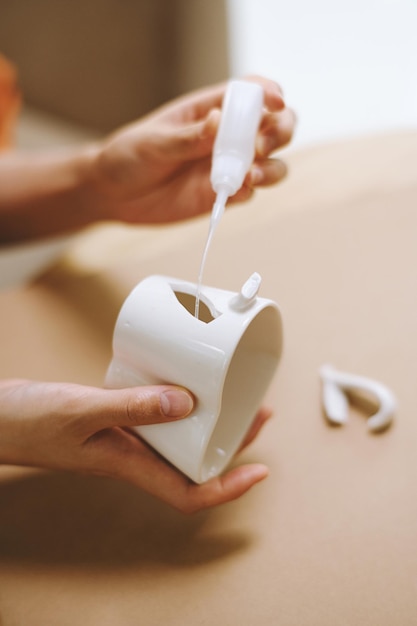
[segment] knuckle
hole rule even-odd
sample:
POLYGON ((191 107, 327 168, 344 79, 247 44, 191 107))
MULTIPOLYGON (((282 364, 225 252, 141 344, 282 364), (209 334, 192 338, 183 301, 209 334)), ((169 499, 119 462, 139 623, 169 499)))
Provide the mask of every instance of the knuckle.
POLYGON ((144 391, 142 392, 128 397, 125 406, 125 414, 127 425, 137 425, 140 423, 151 423, 155 417, 159 417, 161 414, 161 408, 158 395, 144 391))
POLYGON ((125 405, 125 413, 127 425, 134 425, 137 421, 138 407, 138 403, 136 398, 129 397, 125 405))

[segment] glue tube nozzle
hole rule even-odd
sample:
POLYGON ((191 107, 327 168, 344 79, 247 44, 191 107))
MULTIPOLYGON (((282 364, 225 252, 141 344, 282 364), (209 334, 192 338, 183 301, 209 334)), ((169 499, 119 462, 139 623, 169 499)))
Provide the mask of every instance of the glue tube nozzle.
POLYGON ((222 187, 217 191, 216 199, 213 206, 211 217, 211 229, 216 228, 222 218, 227 200, 230 194, 226 187, 222 187))

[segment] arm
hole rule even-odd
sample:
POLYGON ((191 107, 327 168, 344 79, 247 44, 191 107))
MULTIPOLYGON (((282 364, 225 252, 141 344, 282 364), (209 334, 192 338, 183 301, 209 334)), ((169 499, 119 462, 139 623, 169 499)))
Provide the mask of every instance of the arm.
POLYGON ((90 211, 86 201, 87 175, 89 165, 88 148, 76 150, 65 150, 39 153, 12 151, 6 152, 0 158, 0 244, 5 244, 63 233, 78 229, 97 219, 90 211))

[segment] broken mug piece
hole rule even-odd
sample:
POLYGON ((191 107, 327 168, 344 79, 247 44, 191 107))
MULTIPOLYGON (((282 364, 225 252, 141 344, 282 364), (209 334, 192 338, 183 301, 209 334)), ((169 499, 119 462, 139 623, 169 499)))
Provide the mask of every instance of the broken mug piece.
POLYGON ((136 427, 137 433, 170 462, 197 483, 202 483, 223 471, 239 448, 258 410, 278 364, 282 349, 282 322, 277 303, 257 295, 261 280, 259 274, 253 274, 238 293, 205 286, 200 289, 200 318, 194 316, 197 284, 164 276, 150 276, 137 285, 123 304, 116 323, 113 340, 113 357, 106 376, 105 386, 115 388, 166 383, 183 386, 191 391, 196 399, 195 408, 189 417, 174 422, 136 427))
POLYGON ((323 406, 327 419, 334 424, 342 425, 346 423, 348 418, 348 400, 345 392, 359 395, 364 394, 372 397, 377 410, 367 421, 368 429, 373 432, 379 432, 389 427, 397 409, 397 401, 391 390, 385 385, 373 379, 337 370, 329 364, 324 364, 319 371, 323 385, 323 406))

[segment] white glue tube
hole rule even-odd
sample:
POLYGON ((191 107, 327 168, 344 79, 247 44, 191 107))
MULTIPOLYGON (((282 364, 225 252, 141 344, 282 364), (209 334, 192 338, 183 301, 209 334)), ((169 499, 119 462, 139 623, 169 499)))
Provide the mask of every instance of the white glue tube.
POLYGON ((247 81, 234 80, 229 82, 223 101, 221 117, 219 126, 214 145, 210 180, 213 189, 217 195, 212 214, 212 226, 216 227, 222 216, 227 198, 233 195, 240 189, 254 159, 255 153, 255 142, 262 115, 263 101, 263 89, 259 84, 247 81))

